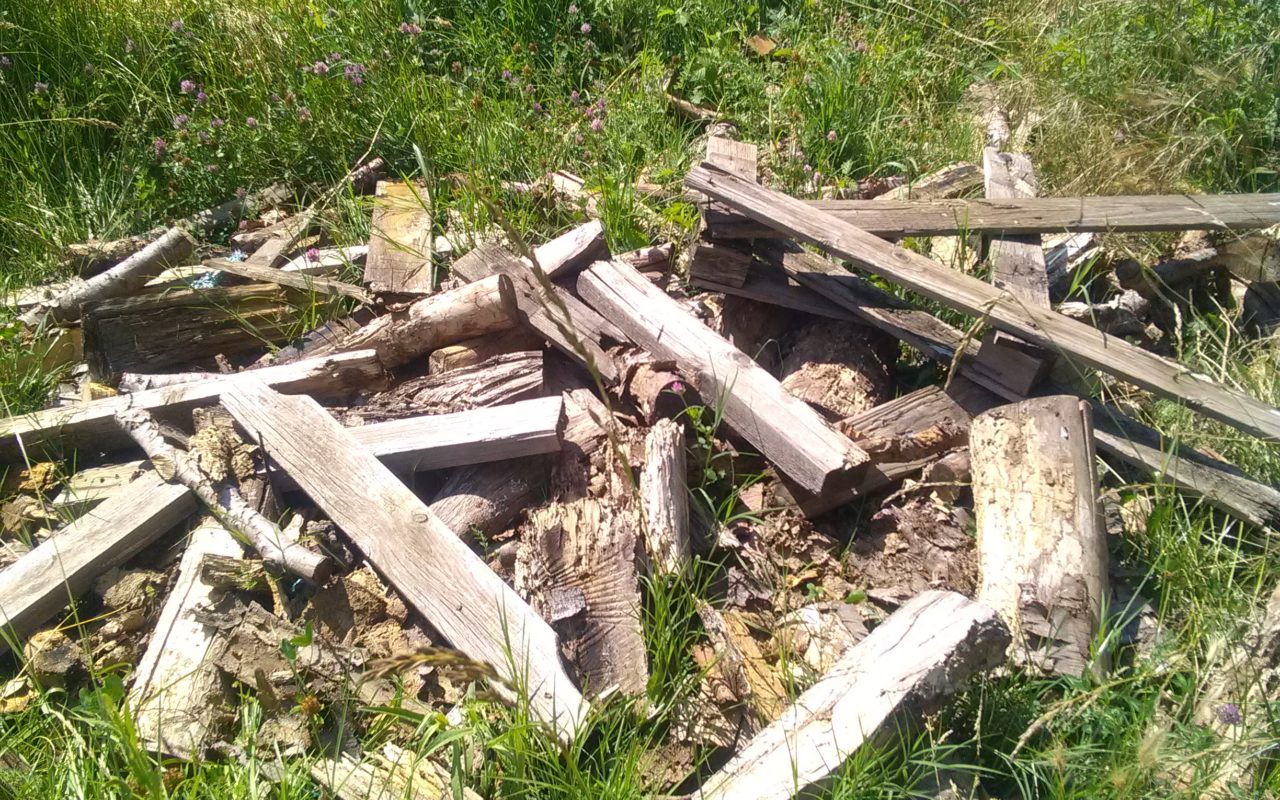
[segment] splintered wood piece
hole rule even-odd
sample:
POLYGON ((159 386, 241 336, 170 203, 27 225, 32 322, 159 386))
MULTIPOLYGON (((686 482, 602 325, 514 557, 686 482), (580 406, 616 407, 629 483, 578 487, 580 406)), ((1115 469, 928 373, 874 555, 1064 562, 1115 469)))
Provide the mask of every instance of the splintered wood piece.
POLYGON ((1056 674, 1082 676, 1087 669, 1105 674, 1107 667, 1101 653, 1096 663, 1091 648, 1102 619, 1102 605, 1108 593, 1106 527, 1101 524, 1089 405, 1074 396, 1058 395, 997 407, 974 418, 970 432, 970 453, 980 575, 979 600, 998 610, 1013 634, 1012 657, 1056 674))
POLYGON ((704 783, 698 795, 703 800, 784 800, 828 776, 865 744, 875 744, 896 733, 898 722, 910 722, 958 690, 972 675, 999 664, 1009 641, 1008 631, 993 610, 951 592, 926 591, 902 606, 862 641, 845 652, 829 672, 803 694, 779 718, 754 737, 733 759, 704 783))
POLYGON ((524 686, 532 715, 552 726, 565 739, 571 738, 588 707, 560 665, 555 633, 419 499, 311 398, 282 396, 260 383, 237 381, 223 394, 223 404, 276 464, 295 479, 302 489, 350 538, 395 590, 457 648, 475 659, 490 663, 507 681, 524 686))
MULTIPOLYGON (((1231 194, 1227 195, 1165 195, 1086 197, 1041 197, 1010 200, 966 199, 923 201, 841 200, 802 201, 807 211, 829 217, 879 237, 944 236, 974 233, 1005 235, 1075 232, 1101 232, 1264 229, 1280 222, 1280 203, 1275 194, 1231 194)), ((717 238, 779 237, 793 235, 764 221, 734 215, 714 219, 713 232, 717 238)), ((703 188, 690 184, 690 188, 709 194, 703 188)))
POLYGON ((171 228, 153 242, 109 269, 85 281, 74 281, 48 304, 34 307, 20 318, 28 327, 37 325, 47 318, 57 324, 72 322, 80 318, 82 307, 87 303, 130 295, 142 289, 148 280, 170 266, 179 264, 194 252, 195 240, 181 228, 171 228))
POLYGON ((504 275, 495 275, 479 282, 435 294, 417 301, 401 312, 395 312, 376 318, 367 325, 344 338, 334 349, 341 351, 374 349, 385 367, 389 369, 406 364, 427 352, 458 341, 511 328, 516 322, 516 303, 511 281, 504 275))
MULTIPOLYGON (((1046 309, 1030 306, 976 278, 948 270, 929 259, 889 243, 831 215, 778 192, 753 184, 714 166, 705 163, 689 173, 687 184, 746 214, 955 309, 986 320, 992 326, 1172 400, 1182 402, 1208 416, 1266 440, 1280 440, 1280 410, 1189 371, 1184 367, 1046 309)), ((819 273, 796 273, 801 282, 827 292, 832 299, 848 307, 847 294, 828 290, 844 283, 849 274, 834 263, 819 273)), ((1280 217, 1280 203, 1272 211, 1280 217)))
POLYGON ((503 460, 559 451, 561 444, 560 437, 564 422, 564 402, 558 396, 526 400, 514 403, 451 413, 407 418, 351 428, 357 440, 387 466, 397 472, 413 472, 503 460))
POLYGON ((524 351, 494 357, 473 366, 407 380, 390 390, 370 397, 363 405, 349 409, 348 416, 373 421, 461 411, 476 408, 501 405, 537 396, 543 388, 544 354, 539 351, 524 351))
POLYGON ((288 539, 278 527, 246 502, 235 485, 228 482, 216 483, 193 456, 167 443, 155 421, 148 412, 136 408, 123 410, 115 418, 145 452, 159 474, 190 489, 220 523, 252 544, 264 561, 273 567, 293 573, 314 584, 322 582, 331 572, 332 564, 326 557, 288 539))
POLYGON ((476 365, 492 357, 516 352, 541 350, 544 344, 543 339, 534 332, 524 327, 517 327, 506 331, 464 340, 455 344, 434 350, 429 357, 429 373, 437 374, 464 367, 476 365))
MULTIPOLYGON (((543 283, 537 278, 529 261, 518 257, 507 248, 493 243, 482 243, 452 265, 453 272, 468 281, 477 281, 496 274, 506 275, 513 281, 520 321, 567 355, 583 364, 594 368, 610 383, 616 382, 621 376, 617 367, 604 350, 606 339, 621 343, 627 339, 618 328, 561 287, 553 286, 549 296, 543 283)), ((558 263, 549 255, 544 264, 539 252, 546 248, 553 248, 553 252, 564 253, 554 239, 534 252, 542 270, 557 268, 558 263)))
POLYGON ((392 743, 386 743, 380 753, 364 753, 358 758, 344 752, 337 758, 320 758, 311 763, 310 772, 313 780, 331 796, 344 800, 444 800, 451 797, 460 800, 480 800, 480 796, 466 787, 461 787, 461 796, 453 794, 452 771, 432 757, 421 757, 392 743))
POLYGON ((785 392, 779 383, 745 354, 687 313, 679 304, 627 266, 600 261, 579 276, 578 291, 590 304, 624 328, 630 337, 660 360, 671 361, 694 383, 706 404, 723 404, 725 421, 785 474, 817 495, 850 484, 868 457, 850 441, 827 426, 813 409, 785 392))
POLYGON ((973 163, 959 162, 920 177, 913 182, 904 184, 874 198, 878 202, 901 201, 925 201, 945 199, 955 197, 982 186, 983 182, 983 169, 973 163))
POLYGON ((781 364, 780 378, 783 386, 789 393, 812 406, 828 419, 839 419, 872 408, 891 398, 893 391, 893 370, 897 355, 898 345, 881 331, 856 324, 821 319, 810 321, 787 337, 789 346, 781 364))
POLYGON ((99 575, 125 562, 147 545, 172 529, 196 510, 196 499, 186 487, 167 483, 151 471, 142 474, 123 491, 106 500, 95 509, 51 536, 13 564, 0 571, 0 627, 6 634, 0 637, 0 654, 8 649, 7 639, 22 641, 62 608, 91 586, 99 575))
POLYGON ((217 556, 243 563, 241 547, 224 527, 211 518, 191 532, 178 569, 177 577, 166 599, 146 650, 135 672, 129 700, 138 736, 148 750, 187 760, 198 760, 221 732, 212 729, 210 708, 227 701, 223 677, 208 657, 213 647, 214 632, 191 616, 191 612, 210 601, 214 589, 201 578, 202 565, 207 557, 217 556))
POLYGON ((645 542, 650 561, 657 573, 682 573, 691 563, 691 547, 688 493, 685 431, 680 424, 669 419, 661 419, 651 428, 645 439, 645 461, 640 480, 640 491, 645 522, 645 542))
POLYGON ((270 284, 251 284, 223 288, 182 290, 122 298, 89 305, 82 314, 86 356, 95 379, 111 379, 125 372, 155 372, 223 355, 227 356, 287 342, 294 331, 296 292, 270 284))
POLYGON ((635 564, 638 519, 616 496, 608 504, 589 496, 571 502, 551 504, 530 512, 528 526, 517 555, 515 583, 537 611, 557 629, 587 691, 595 696, 615 687, 627 696, 643 696, 648 679, 647 656, 641 628, 641 607, 635 564))
POLYGON ((380 181, 377 185, 371 237, 364 273, 364 281, 373 292, 402 294, 431 292, 434 288, 432 261, 433 229, 430 198, 425 187, 401 182, 380 181))
POLYGON ((549 471, 549 461, 538 456, 492 462, 463 467, 451 471, 429 507, 442 522, 466 542, 475 542, 477 532, 485 537, 501 533, 525 508, 544 497, 549 471))
MULTIPOLYGON (((0 420, 0 460, 11 462, 21 460, 24 448, 30 451, 44 444, 62 440, 70 444, 84 444, 98 450, 107 451, 132 444, 132 439, 116 424, 115 415, 128 407, 173 414, 188 413, 193 407, 214 404, 229 382, 240 379, 239 375, 227 376, 143 391, 90 402, 80 406, 55 408, 0 420)), ((253 371, 252 377, 286 393, 302 393, 322 397, 343 397, 360 390, 372 390, 386 385, 386 376, 373 350, 363 350, 304 360, 253 371)))
POLYGON ((236 262, 221 257, 207 260, 205 265, 215 270, 255 281, 272 283, 316 293, 350 297, 366 304, 374 302, 372 296, 363 288, 339 281, 311 275, 302 270, 287 271, 282 268, 266 267, 248 262, 236 262))

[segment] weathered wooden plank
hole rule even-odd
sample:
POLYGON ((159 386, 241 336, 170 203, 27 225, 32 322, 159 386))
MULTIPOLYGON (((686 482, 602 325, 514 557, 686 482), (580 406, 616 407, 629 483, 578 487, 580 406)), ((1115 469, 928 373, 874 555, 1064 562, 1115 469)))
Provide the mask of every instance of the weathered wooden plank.
POLYGON ((653 570, 658 574, 680 574, 689 567, 692 557, 687 479, 686 442, 685 432, 681 424, 669 419, 662 419, 652 426, 645 440, 645 460, 639 483, 639 488, 645 522, 644 529, 645 544, 653 570))
POLYGON ((258 382, 236 381, 223 395, 223 403, 279 467, 291 475, 326 514, 345 532, 389 583, 458 649, 493 666, 506 680, 526 685, 531 714, 554 727, 562 737, 571 738, 586 711, 585 701, 559 665, 556 638, 551 629, 398 479, 311 398, 282 396, 258 382))
POLYGON ((540 351, 522 351, 494 357, 478 364, 439 374, 432 374, 404 381, 389 390, 370 397, 361 405, 348 409, 347 417, 357 417, 367 422, 460 411, 468 409, 505 404, 539 395, 544 383, 544 354, 540 351))
POLYGON ((386 743, 380 753, 365 753, 358 759, 345 752, 337 758, 320 758, 311 763, 311 777, 327 791, 326 797, 335 797, 341 800, 481 800, 480 795, 463 786, 459 794, 454 794, 451 771, 432 757, 421 757, 393 743, 386 743))
POLYGON ((380 181, 377 185, 375 206, 372 224, 373 229, 364 271, 364 281, 373 292, 402 293, 428 293, 433 290, 432 259, 433 232, 430 197, 425 187, 399 182, 380 181))
POLYGON ((233 261, 223 258, 214 258, 204 262, 206 266, 222 272, 256 281, 271 283, 317 293, 350 297, 366 304, 374 302, 372 296, 363 288, 339 281, 309 274, 303 270, 287 271, 283 268, 265 267, 245 261, 241 262, 233 261))
POLYGON ((219 733, 213 729, 211 708, 226 701, 225 681, 215 665, 206 661, 212 649, 214 632, 191 616, 191 612, 211 599, 213 589, 201 578, 201 568, 207 555, 242 560, 242 549, 230 533, 213 519, 208 519, 191 533, 178 569, 178 575, 166 599, 146 650, 135 672, 129 700, 138 737, 148 750, 187 760, 198 760, 219 733))
POLYGON ((7 651, 9 637, 21 641, 93 584, 95 578, 112 567, 122 564, 148 544, 175 527, 196 510, 196 500, 189 490, 182 486, 169 484, 149 470, 133 481, 126 490, 112 496, 92 511, 54 534, 16 562, 0 573, 0 653, 7 651))
POLYGON ((972 675, 1000 663, 1009 641, 1008 632, 993 610, 951 592, 926 591, 902 606, 862 641, 848 650, 824 677, 806 691, 779 718, 754 737, 735 757, 705 782, 697 796, 702 800, 785 800, 828 777, 865 744, 875 744, 898 732, 895 723, 910 722, 959 689, 972 675))
POLYGON ((873 199, 880 202, 901 201, 926 201, 953 198, 983 185, 983 170, 978 165, 965 162, 958 162, 922 176, 913 181, 894 188, 873 199))
MULTIPOLYGON (((777 228, 964 313, 983 318, 992 326, 1170 399, 1181 402, 1202 413, 1264 439, 1280 441, 1280 411, 1249 396, 1192 373, 1179 364, 1160 357, 1053 312, 1029 306, 975 278, 949 271, 924 257, 898 247, 793 198, 750 183, 706 163, 689 173, 688 185, 777 228)), ((797 279, 811 286, 845 281, 848 273, 832 264, 820 273, 797 273, 797 279)), ((837 294, 830 297, 845 306, 837 294)))
MULTIPOLYGON (((1046 307, 1050 306, 1045 256, 1039 234, 998 236, 992 239, 988 249, 988 262, 991 268, 990 281, 998 288, 1007 289, 1026 303, 1046 307)), ((1003 153, 992 147, 984 149, 985 196, 992 200, 1014 200, 1035 197, 1038 190, 1038 185, 1031 160, 1025 154, 1003 153)))
MULTIPOLYGON (((24 450, 34 454, 44 444, 60 440, 69 445, 82 445, 98 450, 107 451, 130 445, 132 441, 114 421, 115 413, 130 407, 176 414, 188 412, 196 406, 213 404, 229 382, 240 377, 228 375, 209 380, 175 385, 95 401, 74 407, 55 408, 0 420, 0 462, 21 460, 24 450)), ((364 350, 305 360, 253 371, 251 376, 283 392, 310 394, 325 397, 343 397, 356 391, 382 388, 386 383, 386 376, 374 351, 364 350)))
MULTIPOLYGON (((967 199, 924 201, 837 200, 802 201, 806 207, 877 236, 892 238, 980 233, 1003 235, 1072 232, 1097 232, 1261 229, 1280 223, 1280 197, 1276 194, 1240 194, 1232 195, 1154 195, 1095 197, 1044 197, 1015 200, 967 199)), ((760 221, 753 221, 734 216, 714 218, 713 232, 717 238, 779 237, 787 234, 760 221)))
POLYGON ((1015 660, 1055 674, 1081 676, 1088 671, 1102 677, 1107 671, 1107 654, 1091 652, 1102 618, 1103 603, 1108 595, 1106 530, 1101 521, 1089 405, 1075 396, 1059 395, 1037 398, 992 409, 973 419, 969 440, 980 577, 978 600, 994 608, 1010 627, 1014 643, 1010 654, 1015 660))
POLYGON ((781 385, 750 358, 683 310, 680 305, 629 267, 601 261, 579 275, 578 292, 599 311, 623 326, 630 337, 660 360, 674 361, 682 374, 692 381, 707 404, 724 403, 724 420, 752 444, 781 471, 817 495, 851 483, 868 457, 850 441, 827 426, 814 410, 785 392, 781 385))

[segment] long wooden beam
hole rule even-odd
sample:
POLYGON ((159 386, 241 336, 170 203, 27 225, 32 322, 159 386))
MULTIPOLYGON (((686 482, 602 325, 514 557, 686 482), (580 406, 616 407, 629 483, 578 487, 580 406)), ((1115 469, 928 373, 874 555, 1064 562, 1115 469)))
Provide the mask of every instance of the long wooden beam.
MULTIPOLYGON (((55 441, 106 451, 131 445, 132 440, 115 422, 115 413, 130 407, 156 412, 183 413, 199 405, 212 405, 229 384, 239 379, 239 375, 228 375, 206 380, 163 387, 94 401, 80 406, 54 408, 0 420, 0 462, 14 462, 44 444, 55 441)), ((360 390, 373 390, 385 387, 386 376, 374 350, 359 350, 299 361, 244 373, 287 393, 304 393, 325 396, 341 396, 360 390)))
MULTIPOLYGON (((802 201, 807 209, 828 215, 873 234, 888 237, 957 235, 971 233, 1006 235, 1040 233, 1262 229, 1280 223, 1280 194, 1096 196, 1092 197, 1044 197, 1013 199, 963 199, 922 201, 892 200, 830 200, 802 201)), ((738 215, 708 212, 708 227, 717 238, 777 237, 785 234, 763 221, 746 219, 738 215)))
POLYGON ((261 447, 357 545, 373 567, 456 648, 490 665, 510 684, 526 688, 530 714, 554 727, 565 740, 570 739, 587 712, 587 705, 561 665, 555 632, 412 492, 315 401, 305 397, 282 395, 251 379, 232 383, 222 397, 223 404, 261 447))
MULTIPOLYGON (((1030 306, 976 278, 947 269, 925 257, 895 245, 792 197, 746 181, 708 163, 691 170, 686 184, 747 215, 938 302, 987 321, 990 325, 1162 396, 1183 403, 1208 416, 1264 439, 1280 442, 1280 410, 1238 391, 1228 389, 1175 363, 1048 310, 1030 306)), ((849 273, 837 264, 827 262, 820 272, 796 273, 796 279, 847 307, 849 273)))

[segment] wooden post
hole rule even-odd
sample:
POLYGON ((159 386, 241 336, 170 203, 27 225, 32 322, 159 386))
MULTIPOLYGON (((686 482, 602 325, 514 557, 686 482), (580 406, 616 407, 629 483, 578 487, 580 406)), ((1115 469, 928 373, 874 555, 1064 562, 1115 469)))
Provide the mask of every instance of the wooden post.
POLYGON ((560 666, 554 632, 449 529, 414 494, 311 398, 281 396, 262 384, 243 381, 233 384, 223 396, 224 405, 278 466, 293 477, 307 494, 350 538, 391 585, 458 649, 476 659, 490 663, 507 680, 526 689, 531 714, 555 728, 562 738, 571 738, 587 709, 582 697, 560 666))
MULTIPOLYGON (((688 173, 687 184, 744 213, 902 285, 967 314, 983 318, 992 326, 1167 398, 1185 404, 1213 418, 1266 440, 1280 440, 1280 410, 1200 376, 1188 373, 1184 367, 1046 309, 1029 306, 974 277, 950 271, 927 258, 891 244, 840 219, 780 193, 749 182, 707 163, 688 173)), ((837 303, 855 305, 842 290, 849 273, 835 264, 820 273, 797 273, 799 281, 826 293, 837 303)), ((1280 218, 1280 203, 1269 211, 1280 218)))
POLYGON ((1101 524, 1089 404, 1072 396, 1051 396, 995 408, 975 418, 970 429, 970 452, 980 574, 979 600, 993 606, 1009 624, 1014 640, 1013 657, 1058 674, 1081 675, 1087 669, 1106 673, 1105 657, 1095 661, 1091 646, 1101 623, 1103 601, 1107 594, 1107 548, 1105 527, 1101 524))
POLYGON ((688 489, 686 485, 687 475, 685 432, 681 425, 669 419, 661 419, 651 428, 645 440, 645 461, 640 480, 640 492, 645 523, 645 544, 653 569, 658 573, 682 573, 691 563, 691 548, 688 489))
POLYGON ((92 511, 51 536, 16 562, 0 572, 0 654, 8 649, 10 635, 20 641, 92 585, 97 576, 125 562, 148 544, 172 529, 196 510, 196 499, 186 487, 167 483, 150 470, 135 479, 126 490, 112 496, 92 511))
POLYGON ((724 420, 784 473, 817 495, 852 482, 868 457, 849 440, 828 427, 813 409, 786 393, 779 383, 746 355, 685 312, 677 303, 627 266, 600 261, 579 276, 578 291, 593 306, 625 329, 628 335, 660 360, 674 361, 682 374, 693 382, 707 405, 724 404, 724 420))
POLYGON ((826 675, 799 697, 779 718, 754 737, 738 754, 702 785, 698 800, 785 800, 828 777, 863 745, 881 742, 898 731, 895 722, 909 722, 955 692, 974 674, 999 664, 1010 638, 1005 627, 993 610, 951 592, 925 591, 902 606, 868 636, 845 653, 826 675))

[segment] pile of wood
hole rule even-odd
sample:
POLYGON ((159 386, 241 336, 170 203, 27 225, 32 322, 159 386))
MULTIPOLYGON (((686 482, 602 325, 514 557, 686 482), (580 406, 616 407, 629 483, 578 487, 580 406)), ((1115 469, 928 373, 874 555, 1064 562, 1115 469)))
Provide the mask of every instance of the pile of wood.
MULTIPOLYGON (((182 758, 240 756, 227 739, 238 689, 256 694, 267 716, 258 735, 284 757, 322 755, 311 774, 342 797, 443 796, 448 772, 394 746, 365 753, 349 735, 336 752, 318 736, 352 702, 448 711, 477 682, 568 740, 582 730, 592 704, 630 698, 646 714, 645 577, 674 584, 711 569, 716 602, 698 604, 700 691, 675 716, 654 787, 717 797, 783 798, 826 779, 850 755, 936 708, 972 676, 1006 662, 1058 674, 1106 673, 1114 652, 1096 647, 1111 593, 1097 457, 1192 493, 1252 527, 1280 522, 1280 493, 1212 456, 1164 444, 1158 432, 1077 391, 1094 370, 1272 442, 1280 437, 1280 410, 1193 373, 1122 336, 1099 308, 1052 310, 1056 288, 1090 249, 1080 235, 1103 230, 1244 230, 1280 223, 1276 197, 1036 198, 1030 161, 990 144, 979 167, 957 168, 875 199, 805 202, 759 185, 753 146, 714 135, 686 186, 703 208, 706 229, 693 245, 611 254, 594 218, 533 249, 494 233, 468 248, 444 233, 423 185, 378 181, 368 247, 327 247, 322 203, 286 212, 280 192, 138 238, 76 250, 86 277, 14 298, 34 336, 81 334, 85 366, 51 409, 0 421, 0 450, 20 495, 5 507, 0 596, 4 641, 23 650, 29 687, 84 680, 88 666, 132 665, 130 697, 141 741, 160 754, 182 758), (990 283, 895 242, 979 235, 990 283), (868 281, 865 272, 977 320, 964 331, 868 281), (300 331, 297 309, 328 297, 331 322, 300 331), (197 240, 242 216, 233 252, 197 240), (940 380, 910 392, 900 377, 931 361, 940 380), (845 507, 855 503, 872 512, 851 536, 845 507), (719 771, 697 774, 707 751, 719 753, 719 771), (953 199, 984 181, 987 199, 953 199)), ((1213 257, 1196 254, 1146 270, 1116 270, 1122 289, 1151 298, 1213 257)), ((591 208, 580 186, 562 174, 549 183, 591 208)), ((376 163, 349 176, 356 191, 369 190, 376 163)))

